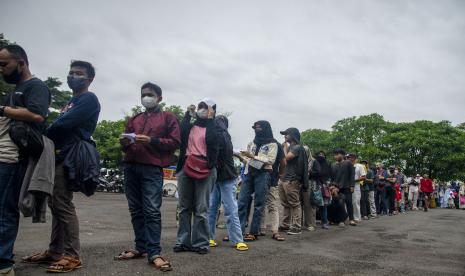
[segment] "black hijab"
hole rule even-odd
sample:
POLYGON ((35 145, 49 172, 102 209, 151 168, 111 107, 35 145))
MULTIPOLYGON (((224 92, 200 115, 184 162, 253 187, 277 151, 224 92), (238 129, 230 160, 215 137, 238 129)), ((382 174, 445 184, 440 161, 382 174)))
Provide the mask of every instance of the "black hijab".
POLYGON ((255 130, 255 125, 259 125, 260 126, 262 130, 258 132, 256 130, 255 133, 255 137, 253 142, 256 144, 256 150, 254 154, 257 155, 259 150, 260 149, 262 145, 268 144, 274 142, 278 143, 277 142, 274 138, 270 123, 267 121, 261 120, 263 121, 259 121, 255 122, 253 127, 255 130))

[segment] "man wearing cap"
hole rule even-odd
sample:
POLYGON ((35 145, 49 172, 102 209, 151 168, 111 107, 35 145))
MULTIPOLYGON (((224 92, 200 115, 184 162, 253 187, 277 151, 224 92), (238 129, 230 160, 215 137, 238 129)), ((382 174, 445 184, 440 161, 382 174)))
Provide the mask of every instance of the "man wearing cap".
POLYGON ((336 183, 336 184, 339 189, 339 194, 343 196, 349 218, 349 225, 356 226, 356 222, 354 220, 353 206, 352 199, 352 195, 354 191, 355 181, 355 170, 354 166, 352 162, 348 160, 344 160, 346 153, 343 149, 338 149, 334 151, 334 156, 336 163, 332 167, 332 177, 331 175, 332 182, 336 183))
POLYGON ((396 192, 395 187, 395 183, 397 182, 397 178, 395 172, 395 166, 391 165, 389 168, 388 176, 386 179, 385 190, 386 188, 385 198, 389 213, 390 216, 396 214, 395 207, 395 196, 396 192))
POLYGON ((125 169, 124 170, 125 190, 135 237, 135 248, 121 252, 114 260, 126 260, 146 256, 150 264, 161 270, 170 270, 171 266, 167 260, 160 256, 161 252, 160 242, 161 236, 161 211, 163 187, 163 168, 173 164, 175 150, 179 148, 180 142, 180 129, 178 119, 173 113, 162 111, 159 104, 162 100, 162 90, 158 85, 148 82, 141 86, 141 102, 146 110, 129 119, 124 134, 120 140, 124 154, 125 169), (133 139, 127 134, 134 134, 133 139))
POLYGON ((361 200, 361 186, 363 186, 363 183, 366 178, 366 170, 363 164, 358 163, 357 155, 353 153, 349 153, 348 156, 348 160, 350 160, 354 166, 355 168, 355 183, 353 196, 354 220, 358 223, 362 222, 361 221, 361 206, 360 208, 361 200))
POLYGON ((290 128, 279 133, 285 136, 285 141, 283 144, 283 148, 287 164, 285 170, 284 174, 279 183, 279 191, 281 202, 284 208, 283 220, 282 222, 281 229, 289 229, 287 234, 292 235, 301 234, 301 204, 300 199, 301 191, 308 191, 309 186, 308 175, 308 159, 304 149, 300 144, 300 131, 296 128, 290 128))

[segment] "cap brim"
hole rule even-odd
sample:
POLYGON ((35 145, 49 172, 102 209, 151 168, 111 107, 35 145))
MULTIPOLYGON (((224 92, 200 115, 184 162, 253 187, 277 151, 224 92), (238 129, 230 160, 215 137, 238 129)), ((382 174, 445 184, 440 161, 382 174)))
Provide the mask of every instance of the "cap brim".
POLYGON ((288 133, 287 131, 280 131, 280 134, 285 135, 289 134, 288 133))

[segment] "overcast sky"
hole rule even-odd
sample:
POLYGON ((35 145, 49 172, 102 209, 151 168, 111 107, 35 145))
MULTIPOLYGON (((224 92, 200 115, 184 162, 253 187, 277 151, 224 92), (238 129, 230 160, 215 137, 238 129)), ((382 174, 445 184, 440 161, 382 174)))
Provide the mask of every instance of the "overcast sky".
POLYGON ((52 76, 65 80, 71 59, 89 60, 96 68, 97 74, 91 88, 98 96, 102 105, 101 119, 118 120, 135 105, 140 103, 140 85, 149 80, 162 86, 165 103, 185 107, 207 96, 217 101, 219 112, 233 111, 230 119, 231 133, 236 148, 244 148, 253 137, 251 126, 254 121, 265 119, 270 121, 276 136, 280 138, 278 131, 293 126, 303 130, 310 128, 330 129, 333 123, 342 118, 378 112, 391 121, 448 120, 455 124, 465 122, 465 1, 407 1, 401 0, 371 1, 155 1, 95 1, 3 0, 0 4, 0 30, 6 38, 23 46, 28 53, 33 73, 41 79, 52 76))

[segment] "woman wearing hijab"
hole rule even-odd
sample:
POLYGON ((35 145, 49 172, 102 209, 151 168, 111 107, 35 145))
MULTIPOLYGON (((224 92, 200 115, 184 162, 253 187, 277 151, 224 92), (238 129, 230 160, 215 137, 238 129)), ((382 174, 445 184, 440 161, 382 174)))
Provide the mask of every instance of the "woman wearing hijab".
POLYGON ((176 244, 174 248, 174 252, 180 252, 191 251, 206 255, 209 251, 209 236, 208 213, 210 193, 212 187, 216 180, 217 174, 216 170, 218 154, 218 132, 214 122, 216 108, 216 104, 210 99, 206 98, 198 104, 197 111, 195 113, 195 106, 191 105, 185 115, 181 124, 181 139, 180 156, 177 168, 178 189, 179 199, 179 224, 176 244), (194 124, 190 123, 192 118, 195 118, 194 124))
POLYGON ((219 152, 217 166, 217 179, 213 186, 213 190, 210 196, 210 207, 208 212, 210 236, 210 247, 216 247, 215 235, 217 215, 218 210, 222 201, 224 206, 224 214, 230 243, 239 251, 245 251, 249 249, 243 241, 243 237, 238 212, 238 208, 235 196, 236 194, 236 188, 237 172, 234 165, 233 152, 233 146, 230 135, 228 132, 228 119, 224 116, 220 115, 215 118, 215 122, 219 133, 219 152))
POLYGON ((247 206, 250 204, 252 193, 254 201, 253 216, 251 224, 249 224, 250 232, 244 236, 244 240, 249 241, 253 241, 257 239, 260 233, 260 227, 261 219, 271 178, 272 167, 275 162, 278 150, 278 142, 274 139, 271 127, 268 121, 259 121, 253 124, 253 128, 255 132, 255 139, 248 144, 247 151, 240 152, 246 162, 245 175, 247 174, 246 181, 242 184, 239 199, 239 216, 241 225, 242 233, 246 233, 245 230, 248 218, 247 206))

